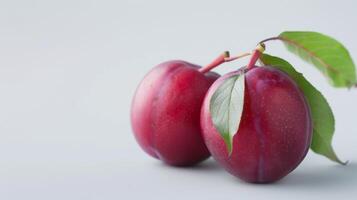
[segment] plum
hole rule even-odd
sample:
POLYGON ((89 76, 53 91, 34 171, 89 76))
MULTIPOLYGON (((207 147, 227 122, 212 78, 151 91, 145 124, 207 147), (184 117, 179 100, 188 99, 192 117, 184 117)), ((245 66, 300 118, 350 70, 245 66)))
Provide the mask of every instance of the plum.
POLYGON ((132 102, 131 113, 131 122, 133 131, 137 141, 145 152, 154 157, 170 165, 179 166, 187 166, 192 165, 204 160, 210 156, 209 152, 206 147, 203 140, 200 128, 200 111, 204 97, 211 84, 219 77, 219 75, 208 71, 215 66, 212 65, 207 68, 200 68, 199 66, 183 61, 175 60, 162 63, 150 71, 141 82, 137 89, 132 102))
POLYGON ((212 121, 210 110, 210 101, 212 96, 217 89, 226 79, 241 72, 238 71, 227 74, 218 79, 210 88, 206 96, 202 107, 201 116, 201 124, 204 140, 210 152, 216 161, 232 174, 248 182, 259 183, 263 183, 272 182, 280 179, 285 176, 297 167, 307 154, 310 145, 312 134, 312 123, 309 104, 308 105, 304 95, 297 85, 288 75, 281 71, 269 66, 262 66, 258 67, 254 65, 250 67, 245 73, 245 86, 243 112, 237 133, 233 137, 233 148, 230 155, 225 143, 212 121))

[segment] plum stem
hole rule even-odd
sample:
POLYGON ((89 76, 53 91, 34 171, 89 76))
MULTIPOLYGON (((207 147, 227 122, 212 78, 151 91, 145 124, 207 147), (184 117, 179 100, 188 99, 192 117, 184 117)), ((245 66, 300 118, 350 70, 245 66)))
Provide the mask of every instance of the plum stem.
POLYGON ((220 55, 214 60, 209 64, 204 67, 200 68, 198 72, 205 73, 222 64, 223 63, 232 61, 240 58, 245 57, 251 54, 252 53, 243 53, 239 55, 232 57, 230 57, 230 55, 229 51, 226 51, 220 55))
POLYGON ((247 70, 248 70, 254 67, 257 61, 260 57, 263 52, 265 51, 265 47, 264 43, 259 43, 255 49, 256 50, 253 50, 251 58, 247 66, 247 70))
POLYGON ((262 44, 268 41, 275 40, 281 40, 281 37, 271 37, 266 39, 265 39, 259 42, 259 44, 262 44))
POLYGON ((247 53, 243 53, 233 57, 225 58, 225 62, 228 62, 241 58, 251 55, 251 53, 245 52, 247 53))

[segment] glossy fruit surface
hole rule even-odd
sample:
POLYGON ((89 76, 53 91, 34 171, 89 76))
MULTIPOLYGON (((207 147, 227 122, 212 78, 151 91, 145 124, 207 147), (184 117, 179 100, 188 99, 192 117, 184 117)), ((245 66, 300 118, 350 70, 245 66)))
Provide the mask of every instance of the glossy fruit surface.
POLYGON ((161 64, 156 67, 147 74, 138 87, 132 103, 131 114, 131 121, 133 130, 136 138, 141 147, 150 155, 161 160, 170 165, 182 166, 193 165, 209 157, 209 153, 204 143, 200 128, 200 111, 205 94, 210 86, 220 75, 210 72, 204 73, 198 72, 199 66, 183 61, 176 61, 169 61, 161 64))
POLYGON ((229 73, 216 81, 209 90, 205 98, 201 114, 201 125, 206 145, 214 158, 230 173, 248 182, 263 183, 275 181, 283 177, 295 169, 304 158, 309 148, 312 134, 312 123, 310 113, 310 109, 303 94, 293 80, 285 73, 271 67, 263 66, 265 67, 252 67, 245 75, 245 85, 244 104, 242 116, 238 131, 234 136, 233 141, 233 151, 229 157, 226 145, 220 134, 212 123, 210 112, 210 100, 213 94, 222 83, 228 78, 238 73, 238 72, 229 73))

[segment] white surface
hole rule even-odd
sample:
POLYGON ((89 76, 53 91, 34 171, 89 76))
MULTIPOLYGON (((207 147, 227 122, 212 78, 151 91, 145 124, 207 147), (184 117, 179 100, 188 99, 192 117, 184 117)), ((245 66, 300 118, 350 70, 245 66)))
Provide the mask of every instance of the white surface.
MULTIPOLYGON (((357 5, 354 1, 254 1, 202 1, 182 0, 174 2, 164 1, 136 1, 130 0, 96 1, 80 0, 63 1, 24 1, 0 1, 0 200, 31 199, 37 200, 120 199, 275 199, 353 199, 357 194, 357 140, 356 115, 357 90, 333 89, 316 70, 288 53, 279 42, 268 43, 267 52, 284 57, 292 63, 325 94, 333 109, 337 120, 334 146, 341 158, 350 160, 350 165, 342 167, 310 152, 302 164, 291 174, 281 181, 270 185, 258 185, 246 184, 231 176, 210 160, 195 168, 185 169, 167 167, 146 155, 137 145, 132 135, 129 120, 129 105, 135 88, 146 72, 155 65, 163 61, 177 58, 204 65, 224 50, 231 50, 232 54, 251 50, 259 40, 275 35, 284 30, 315 30, 333 36, 345 44, 356 61, 357 57, 356 29, 357 5)), ((231 71, 245 64, 248 60, 244 59, 233 64, 228 64, 217 70, 222 73, 231 71)))

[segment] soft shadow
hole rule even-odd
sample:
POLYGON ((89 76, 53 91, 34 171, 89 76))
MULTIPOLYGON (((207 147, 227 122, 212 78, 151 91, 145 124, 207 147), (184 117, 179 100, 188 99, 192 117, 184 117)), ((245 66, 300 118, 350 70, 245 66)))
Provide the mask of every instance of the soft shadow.
POLYGON ((287 187, 293 187, 295 188, 300 186, 306 188, 316 189, 316 187, 320 187, 325 189, 332 188, 336 189, 339 188, 349 188, 347 187, 355 188, 357 184, 357 163, 350 163, 344 166, 340 165, 327 166, 321 167, 314 166, 306 169, 298 170, 289 175, 280 181, 276 182, 275 184, 280 186, 287 187))
POLYGON ((162 167, 181 170, 190 170, 190 171, 194 170, 201 171, 216 171, 223 170, 214 159, 210 158, 202 162, 192 166, 174 166, 168 165, 162 162, 158 162, 157 164, 161 166, 159 167, 162 167))
POLYGON ((215 160, 211 158, 210 158, 206 160, 205 161, 191 167, 189 167, 189 169, 196 170, 208 171, 212 171, 223 170, 223 168, 221 168, 215 160))

